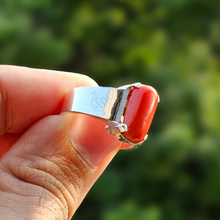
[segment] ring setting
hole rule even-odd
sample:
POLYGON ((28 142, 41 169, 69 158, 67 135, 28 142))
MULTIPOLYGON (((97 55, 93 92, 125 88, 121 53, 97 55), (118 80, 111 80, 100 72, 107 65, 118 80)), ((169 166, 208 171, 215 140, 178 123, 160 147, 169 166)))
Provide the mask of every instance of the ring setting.
POLYGON ((106 126, 105 128, 107 133, 113 135, 121 141, 127 143, 123 145, 123 149, 131 148, 144 142, 148 136, 147 134, 155 113, 159 100, 159 96, 157 92, 153 87, 141 84, 142 83, 132 83, 134 84, 125 85, 117 88, 109 87, 79 87, 75 88, 67 94, 64 103, 63 112, 73 112, 87 114, 106 122, 106 126))

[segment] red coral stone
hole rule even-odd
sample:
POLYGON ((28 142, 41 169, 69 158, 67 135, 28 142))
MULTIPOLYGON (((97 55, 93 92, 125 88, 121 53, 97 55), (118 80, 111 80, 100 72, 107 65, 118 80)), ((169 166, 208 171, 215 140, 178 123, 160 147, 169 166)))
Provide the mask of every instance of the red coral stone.
POLYGON ((124 123, 128 126, 128 130, 127 132, 123 132, 122 134, 125 138, 133 143, 137 144, 143 141, 145 137, 146 136, 154 116, 157 106, 159 98, 157 92, 154 88, 150 86, 143 85, 139 88, 135 88, 131 90, 128 99, 126 110, 124 115, 124 119, 123 123, 124 123))

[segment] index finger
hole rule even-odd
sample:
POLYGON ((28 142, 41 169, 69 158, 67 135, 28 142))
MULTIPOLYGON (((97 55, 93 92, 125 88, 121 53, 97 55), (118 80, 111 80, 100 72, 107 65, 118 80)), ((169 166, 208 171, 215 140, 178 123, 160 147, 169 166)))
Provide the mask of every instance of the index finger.
POLYGON ((23 67, 0 65, 0 135, 7 133, 17 133, 22 132, 25 130, 37 121, 46 116, 50 115, 59 114, 61 109, 66 92, 75 87, 86 86, 97 86, 97 84, 90 78, 84 75, 57 71, 34 69, 23 67))

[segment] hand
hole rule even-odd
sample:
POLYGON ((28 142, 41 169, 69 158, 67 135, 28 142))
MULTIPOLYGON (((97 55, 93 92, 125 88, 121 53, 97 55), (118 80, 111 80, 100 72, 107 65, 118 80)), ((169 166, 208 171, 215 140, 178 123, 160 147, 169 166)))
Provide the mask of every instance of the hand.
POLYGON ((88 191, 109 163, 120 147, 119 141, 113 136, 106 133, 104 128, 105 123, 86 115, 73 113, 60 113, 65 95, 68 91, 75 87, 84 86, 98 86, 95 82, 84 75, 11 66, 0 66, 0 199, 0 219, 35 220, 70 219, 82 201, 88 191))

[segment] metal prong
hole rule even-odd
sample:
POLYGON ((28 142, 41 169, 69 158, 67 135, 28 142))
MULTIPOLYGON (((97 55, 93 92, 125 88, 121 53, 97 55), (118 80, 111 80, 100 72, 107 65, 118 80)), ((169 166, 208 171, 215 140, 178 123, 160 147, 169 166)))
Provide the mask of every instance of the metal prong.
POLYGON ((134 87, 140 88, 142 85, 139 81, 138 83, 135 83, 122 86, 117 89, 128 89, 134 87))
POLYGON ((126 132, 127 130, 127 126, 126 124, 120 123, 113 121, 108 121, 106 126, 105 128, 108 134, 112 134, 117 136, 120 135, 121 132, 126 132))
POLYGON ((148 138, 148 134, 147 133, 142 143, 148 138))

